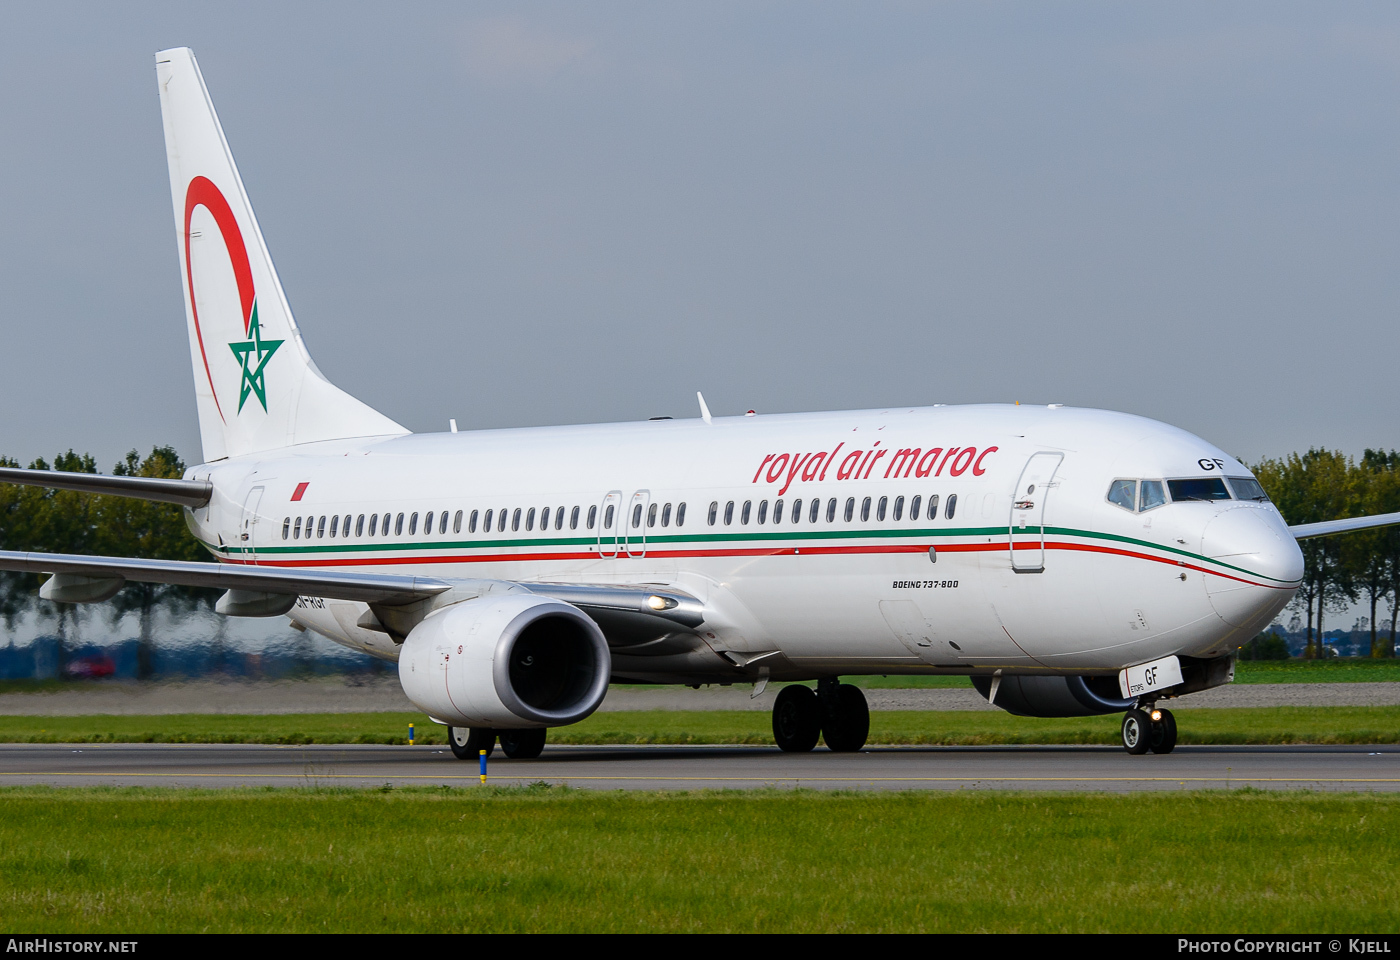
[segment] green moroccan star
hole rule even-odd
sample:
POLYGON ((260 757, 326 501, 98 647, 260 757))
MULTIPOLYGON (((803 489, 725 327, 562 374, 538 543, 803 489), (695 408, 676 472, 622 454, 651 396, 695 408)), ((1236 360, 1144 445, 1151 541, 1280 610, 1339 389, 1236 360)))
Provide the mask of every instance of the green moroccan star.
POLYGON ((242 365, 242 376, 238 409, 240 414, 249 395, 256 395, 265 412, 267 411, 264 371, 266 364, 284 341, 280 340, 262 340, 257 313, 257 303, 254 299, 249 328, 250 341, 228 344, 242 365))

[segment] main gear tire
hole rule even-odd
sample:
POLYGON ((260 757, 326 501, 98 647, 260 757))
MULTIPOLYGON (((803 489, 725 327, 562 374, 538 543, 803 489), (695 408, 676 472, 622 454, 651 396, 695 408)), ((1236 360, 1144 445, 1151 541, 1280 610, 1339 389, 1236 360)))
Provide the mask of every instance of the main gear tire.
POLYGON ((493 751, 496 740, 496 731, 491 728, 465 728, 448 726, 448 742, 454 756, 461 760, 478 759, 480 750, 485 749, 489 758, 493 751))
POLYGON ((810 752, 816 745, 822 733, 821 717, 817 694, 809 687, 795 684, 783 688, 776 697, 772 713, 772 727, 775 740, 780 749, 786 752, 810 752))
POLYGON ((835 710, 823 717, 822 728, 823 738, 828 748, 834 752, 857 752, 865 745, 869 732, 869 711, 867 702, 860 688, 849 684, 842 684, 837 688, 835 710))
POLYGON ((500 730, 498 734, 502 749, 508 759, 534 759, 540 756, 545 745, 547 737, 547 728, 534 728, 536 729, 500 730))

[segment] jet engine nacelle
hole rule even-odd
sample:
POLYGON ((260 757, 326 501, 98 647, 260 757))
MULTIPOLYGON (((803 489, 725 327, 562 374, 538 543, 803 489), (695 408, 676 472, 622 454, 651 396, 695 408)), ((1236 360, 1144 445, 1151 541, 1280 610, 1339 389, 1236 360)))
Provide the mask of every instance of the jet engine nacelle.
MULTIPOLYGON (((1012 676, 1002 676, 993 705, 1019 716, 1047 718, 1087 716, 1121 712, 1131 709, 1136 701, 1132 699, 1123 699, 1115 676, 1012 676)), ((992 678, 988 676, 973 676, 972 684, 984 698, 988 698, 991 690, 992 678)))
POLYGON ((510 594, 460 602, 433 614, 414 627, 404 641, 398 662, 401 684, 410 702, 434 718, 454 726, 517 729, 565 725, 585 719, 598 707, 606 694, 611 668, 610 652, 600 628, 578 608, 558 600, 527 594, 510 594))

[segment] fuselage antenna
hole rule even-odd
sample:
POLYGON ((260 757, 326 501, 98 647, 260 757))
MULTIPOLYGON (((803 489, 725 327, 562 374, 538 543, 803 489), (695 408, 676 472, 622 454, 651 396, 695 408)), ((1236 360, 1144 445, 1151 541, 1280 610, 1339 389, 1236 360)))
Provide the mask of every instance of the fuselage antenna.
POLYGON ((702 420, 707 424, 712 423, 712 417, 708 407, 702 394, 697 390, 697 398, 699 402, 702 420))

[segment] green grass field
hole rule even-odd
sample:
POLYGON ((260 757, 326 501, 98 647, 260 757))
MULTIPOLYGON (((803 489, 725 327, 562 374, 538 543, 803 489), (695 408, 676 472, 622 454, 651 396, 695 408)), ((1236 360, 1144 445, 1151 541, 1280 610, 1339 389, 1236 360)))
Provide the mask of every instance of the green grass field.
MULTIPOLYGON (((356 714, 109 716, 61 717, 0 717, 0 742, 175 742, 198 743, 406 743, 409 722, 415 724, 419 742, 445 744, 445 730, 418 713, 366 713, 356 714)), ((1177 712, 1181 744, 1267 744, 1290 743, 1351 744, 1400 743, 1400 707, 1331 707, 1196 709, 1177 712)), ((1117 744, 1120 716, 1064 719, 1019 718, 1001 712, 883 711, 872 713, 870 743, 968 745, 1020 744, 1117 744)), ((767 712, 729 711, 641 711, 597 714, 578 724, 550 730, 550 744, 772 744, 771 721, 767 712)))
POLYGON ((783 932, 944 931, 1269 932, 1393 932, 1400 920, 1400 797, 1385 795, 1280 794, 1251 791, 1114 795, 1103 794, 722 792, 668 795, 541 788, 371 791, 0 790, 0 926, 10 934, 204 932, 615 932, 638 931, 783 932))

